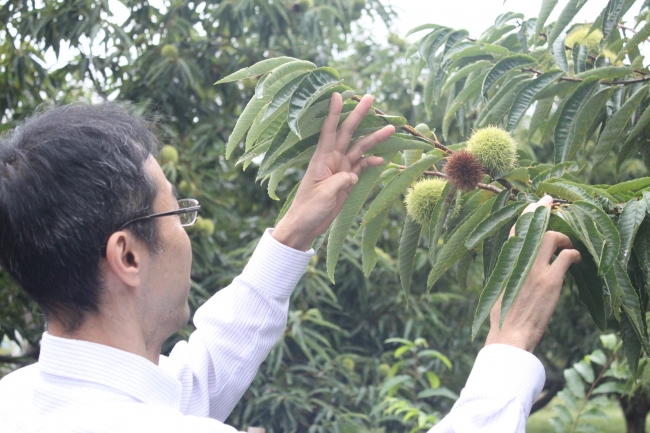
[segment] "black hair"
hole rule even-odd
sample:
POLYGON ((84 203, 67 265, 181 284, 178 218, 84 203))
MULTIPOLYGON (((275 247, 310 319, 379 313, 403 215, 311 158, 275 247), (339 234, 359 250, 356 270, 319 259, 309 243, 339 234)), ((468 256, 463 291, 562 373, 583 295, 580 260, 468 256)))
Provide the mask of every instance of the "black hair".
MULTIPOLYGON (((87 312, 96 312, 102 288, 99 264, 102 251, 109 236, 129 219, 152 213, 157 190, 156 182, 143 165, 150 154, 156 156, 160 145, 151 123, 131 113, 128 107, 112 103, 96 105, 76 104, 51 108, 29 118, 13 131, 0 139, 0 264, 39 305, 47 317, 55 317, 70 333, 80 326, 87 312)), ((159 243, 156 221, 145 221, 129 225, 128 229, 155 252, 159 243)))

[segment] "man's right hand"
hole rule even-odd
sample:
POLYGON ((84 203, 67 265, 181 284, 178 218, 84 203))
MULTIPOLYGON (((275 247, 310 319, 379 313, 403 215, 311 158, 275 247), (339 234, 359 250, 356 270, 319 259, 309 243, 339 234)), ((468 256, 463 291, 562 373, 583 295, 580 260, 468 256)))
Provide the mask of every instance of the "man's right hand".
MULTIPOLYGON (((580 262, 581 258, 580 253, 574 249, 568 237, 560 232, 549 231, 545 235, 537 257, 531 270, 518 296, 510 308, 500 330, 499 324, 502 296, 491 310, 490 318, 491 326, 486 342, 486 346, 492 344, 505 344, 517 347, 527 351, 532 352, 541 339, 556 308, 563 283, 563 278, 571 264, 580 262), (552 257, 557 250, 561 250, 556 259, 550 263, 552 257)), ((537 203, 529 205, 524 212, 532 212, 540 206, 550 206, 553 201, 552 197, 546 195, 537 203)), ((514 235, 514 227, 510 235, 514 235)))

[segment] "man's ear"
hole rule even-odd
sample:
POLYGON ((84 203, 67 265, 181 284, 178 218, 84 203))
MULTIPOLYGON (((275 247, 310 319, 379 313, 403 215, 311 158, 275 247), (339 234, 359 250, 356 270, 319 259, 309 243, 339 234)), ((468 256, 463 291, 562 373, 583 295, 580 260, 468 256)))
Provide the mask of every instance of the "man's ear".
POLYGON ((108 267, 117 278, 121 279, 127 286, 136 286, 140 285, 143 260, 146 259, 147 251, 145 247, 137 240, 133 234, 123 230, 113 233, 109 238, 106 248, 106 259, 108 267))

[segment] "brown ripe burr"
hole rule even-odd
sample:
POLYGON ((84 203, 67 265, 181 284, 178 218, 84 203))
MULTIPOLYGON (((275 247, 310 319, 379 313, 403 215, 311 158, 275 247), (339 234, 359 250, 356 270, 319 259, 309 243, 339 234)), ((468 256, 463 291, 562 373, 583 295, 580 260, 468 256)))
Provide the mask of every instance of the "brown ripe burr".
POLYGON ((477 158, 469 152, 465 150, 460 150, 449 156, 446 164, 443 169, 443 172, 448 175, 449 181, 460 190, 467 191, 475 189, 484 176, 483 168, 477 158))

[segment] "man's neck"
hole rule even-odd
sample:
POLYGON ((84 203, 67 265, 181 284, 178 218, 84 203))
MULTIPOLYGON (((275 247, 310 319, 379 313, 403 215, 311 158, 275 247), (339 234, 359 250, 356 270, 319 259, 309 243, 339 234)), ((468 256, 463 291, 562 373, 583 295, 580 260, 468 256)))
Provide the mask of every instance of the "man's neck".
POLYGON ((138 355, 143 357, 158 365, 162 342, 158 344, 154 343, 148 342, 141 327, 136 323, 128 323, 118 320, 108 320, 98 315, 93 315, 85 318, 81 326, 72 332, 68 332, 61 322, 52 319, 48 323, 47 330, 50 335, 65 338, 87 341, 111 347, 138 355))

